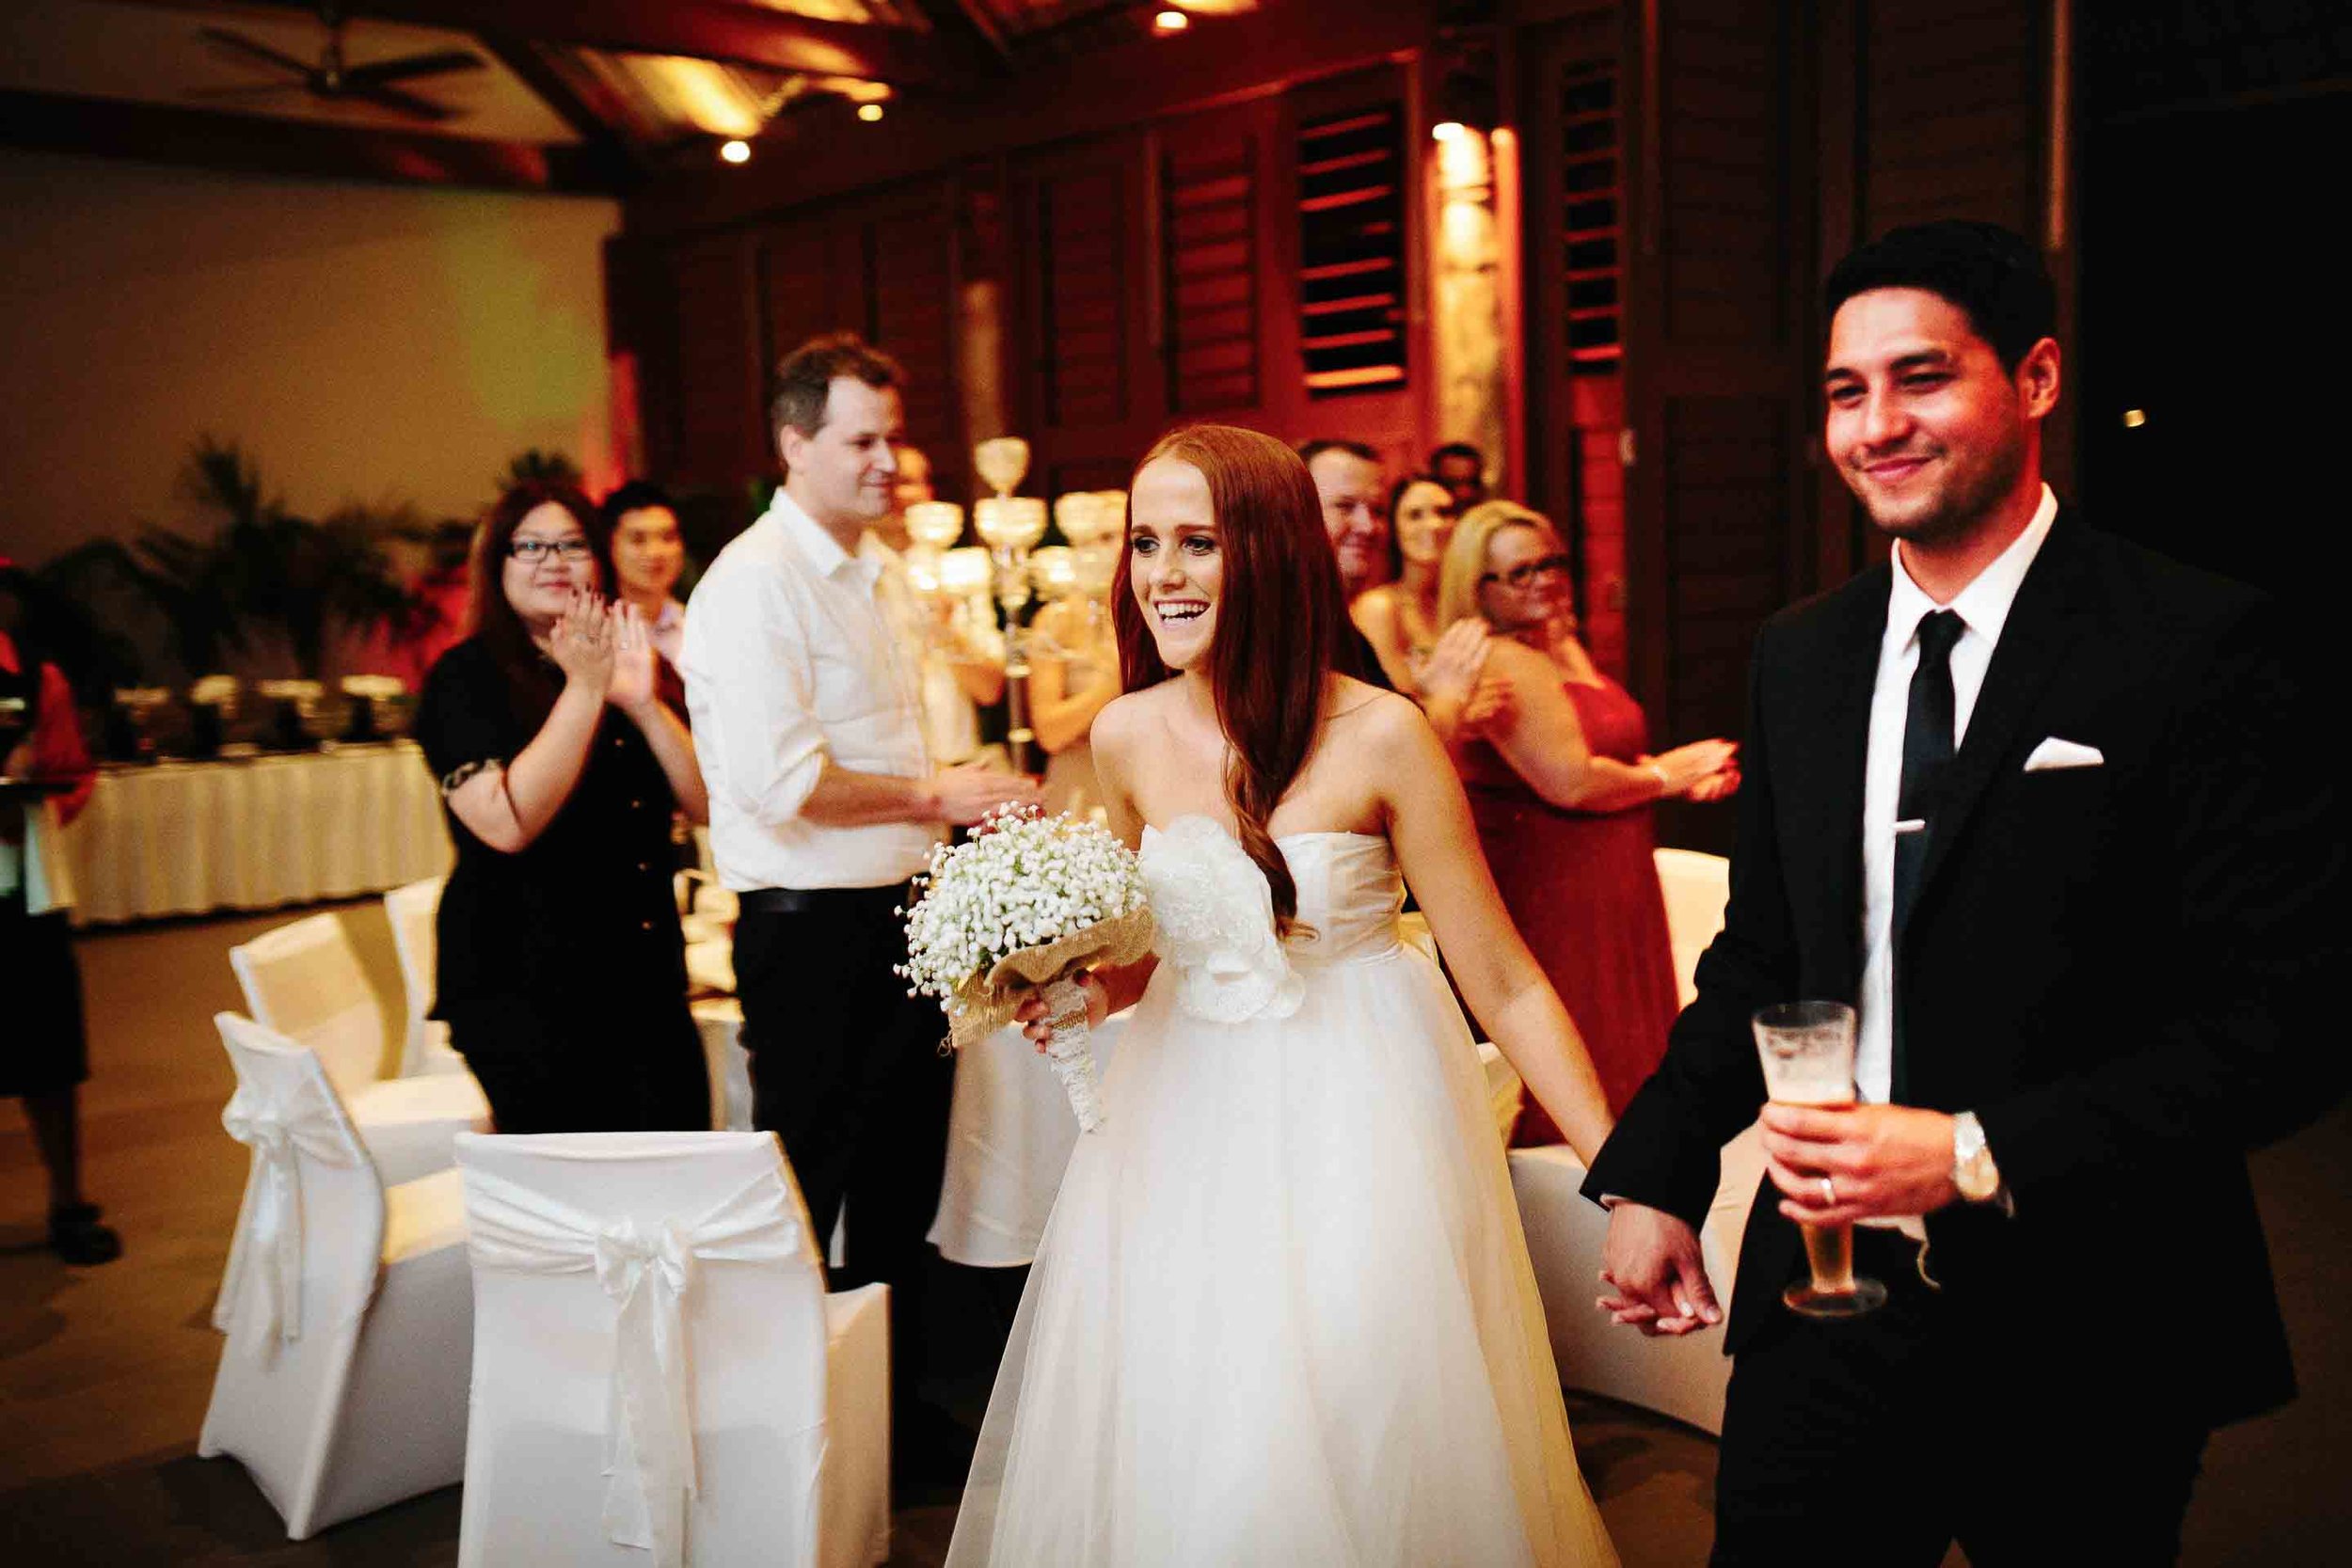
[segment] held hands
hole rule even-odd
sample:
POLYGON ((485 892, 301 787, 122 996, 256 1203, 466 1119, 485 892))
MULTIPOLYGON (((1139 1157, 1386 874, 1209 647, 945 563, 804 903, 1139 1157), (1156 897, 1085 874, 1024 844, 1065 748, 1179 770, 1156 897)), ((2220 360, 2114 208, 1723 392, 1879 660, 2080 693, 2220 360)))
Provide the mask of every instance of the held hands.
MULTIPOLYGON (((1020 1004, 1015 1015, 1024 1035, 1041 1054, 1046 1052, 1051 1037, 1043 988, 1029 992, 1020 1004)), ((1083 971, 1074 976, 1086 994, 1089 1028, 1100 1027, 1110 1012, 1108 992, 1104 984, 1092 971, 1083 971)))
POLYGON ((931 781, 941 816, 954 826, 973 826, 1000 805, 1035 806, 1041 802, 1041 789, 1036 780, 975 764, 965 764, 935 773, 931 781))
POLYGON ((1786 1196, 1778 1208, 1784 1216, 1804 1225, 1831 1226, 1876 1217, 1926 1214, 1955 1201, 1959 1196, 1953 1184, 1953 1117, 1932 1110, 1891 1104, 1867 1104, 1832 1110, 1768 1103, 1761 1116, 1769 1175, 1786 1196))
POLYGON ((1596 1305, 1617 1323, 1634 1327, 1646 1337, 1683 1336, 1721 1322, 1722 1313, 1706 1273, 1697 1235, 1686 1222, 1668 1212, 1622 1199, 1612 1210, 1599 1278, 1616 1292, 1599 1297, 1596 1305))

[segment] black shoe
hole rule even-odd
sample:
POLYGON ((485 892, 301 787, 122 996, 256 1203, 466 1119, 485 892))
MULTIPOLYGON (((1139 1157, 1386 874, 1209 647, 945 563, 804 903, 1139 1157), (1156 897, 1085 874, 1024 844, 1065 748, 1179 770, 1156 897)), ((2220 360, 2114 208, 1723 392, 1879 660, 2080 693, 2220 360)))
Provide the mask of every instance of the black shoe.
POLYGON ((79 1266, 94 1266, 113 1261, 120 1256, 122 1248, 119 1234, 100 1221, 101 1209, 87 1203, 53 1210, 50 1214, 49 1245, 67 1263, 79 1266))

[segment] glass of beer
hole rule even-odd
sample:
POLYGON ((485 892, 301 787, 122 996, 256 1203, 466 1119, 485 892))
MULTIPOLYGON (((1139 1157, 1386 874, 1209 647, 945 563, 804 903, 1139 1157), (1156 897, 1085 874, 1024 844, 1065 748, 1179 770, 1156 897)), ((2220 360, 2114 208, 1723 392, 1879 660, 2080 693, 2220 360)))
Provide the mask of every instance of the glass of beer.
MULTIPOLYGON (((1846 1109, 1855 1102, 1856 1014, 1851 1006, 1836 1002, 1802 1001, 1771 1006, 1756 1012, 1752 1020, 1769 1098, 1777 1104, 1846 1109)), ((1868 1313, 1885 1304, 1886 1291, 1878 1281, 1853 1275, 1851 1226, 1819 1227, 1801 1225, 1811 1279, 1789 1286, 1783 1295, 1784 1304, 1802 1316, 1848 1319, 1868 1313)))

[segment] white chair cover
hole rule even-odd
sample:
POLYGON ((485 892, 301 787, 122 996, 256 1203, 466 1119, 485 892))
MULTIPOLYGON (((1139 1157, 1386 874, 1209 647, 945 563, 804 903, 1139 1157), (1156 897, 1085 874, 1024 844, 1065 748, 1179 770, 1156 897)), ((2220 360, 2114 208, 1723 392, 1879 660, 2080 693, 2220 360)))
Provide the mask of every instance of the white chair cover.
POLYGON ((358 955, 336 913, 322 912, 278 927, 230 950, 230 959, 254 1021, 315 1051, 339 1094, 347 1098, 384 1077, 385 1020, 358 955))
POLYGON ((305 1232, 301 1170, 304 1160, 345 1170, 365 1161, 322 1071, 259 1069, 239 1055, 276 1049, 258 1039, 258 1025, 226 1013, 215 1022, 240 1070, 238 1086, 221 1117, 227 1132, 253 1151, 250 1186, 214 1313, 215 1326, 227 1333, 251 1285, 259 1291, 260 1333, 250 1337, 256 1349, 266 1353, 277 1340, 299 1338, 302 1326, 302 1287, 305 1232))
POLYGON ((743 1016, 740 1002, 731 996, 711 998, 692 1003, 690 1010, 695 1022, 705 1054, 712 1099, 712 1128, 719 1131, 754 1132, 754 1090, 751 1083, 749 1055, 741 1041, 743 1016))
POLYGON ((478 1084, 464 1071, 389 1080, 381 1076, 386 1030, 383 1011, 339 916, 322 913, 291 922, 230 951, 230 962, 255 1021, 317 1053, 386 1183, 394 1184, 451 1166, 455 1134, 489 1127, 489 1107, 478 1084))
POLYGON ((454 1170, 385 1189, 316 1054, 240 1016, 221 1013, 215 1021, 239 1082, 223 1123, 253 1150, 252 1169, 215 1322, 228 1333, 198 1451, 239 1459, 298 1541, 333 1523, 455 1481, 462 1473, 471 1321, 459 1188, 454 1170))
POLYGON ((397 887, 383 895, 403 984, 406 1019, 399 1072, 402 1077, 465 1072, 464 1061, 449 1045, 448 1026, 428 1017, 435 998, 437 956, 437 913, 446 877, 434 877, 397 887))
POLYGON ((591 1273, 618 1307, 607 1421, 606 1492, 601 1519, 612 1541, 652 1549, 657 1568, 675 1568, 683 1562, 686 1499, 698 1494, 690 1408, 691 1354, 682 1306, 700 1264, 712 1261, 784 1261, 803 1255, 803 1228, 779 1170, 762 1171, 697 1219, 644 1225, 628 1214, 604 1220, 483 1169, 466 1176, 469 1244, 474 1268, 545 1274, 591 1273))
POLYGON ((886 1348, 877 1290, 859 1366, 872 1370, 830 1387, 829 1362, 841 1362, 835 1310, 829 1302, 799 1196, 773 1135, 758 1133, 616 1133, 459 1138, 477 1305, 476 1369, 459 1562, 646 1563, 672 1568, 690 1562, 871 1563, 887 1541, 886 1424, 837 1419, 838 1395, 886 1408, 886 1348), (844 1491, 835 1468, 866 1481, 844 1491))
POLYGON ((1681 849, 1661 847, 1654 851, 1667 917, 1680 1005, 1687 1006, 1696 994, 1694 973, 1699 958, 1723 927, 1729 891, 1729 863, 1724 857, 1681 849))

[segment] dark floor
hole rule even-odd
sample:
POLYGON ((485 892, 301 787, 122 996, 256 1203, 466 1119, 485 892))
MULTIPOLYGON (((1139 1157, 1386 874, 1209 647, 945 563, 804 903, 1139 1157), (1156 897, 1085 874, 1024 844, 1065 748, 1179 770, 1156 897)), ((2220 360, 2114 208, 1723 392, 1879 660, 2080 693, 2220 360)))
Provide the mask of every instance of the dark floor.
MULTIPOLYGON (((286 1543, 278 1517, 233 1462, 199 1460, 192 1453, 220 1342, 207 1320, 246 1168, 244 1152, 218 1127, 231 1081, 209 1017, 240 1005, 225 949, 283 917, 164 926, 85 939, 80 950, 91 1008, 95 1078, 85 1093, 90 1185, 123 1229, 131 1256, 106 1270, 68 1271, 37 1244, 41 1185, 20 1114, 0 1109, 0 1565, 123 1564, 439 1565, 453 1562, 460 1500, 454 1488, 341 1526, 306 1544, 286 1543)), ((2306 1395, 2285 1413, 2219 1435, 2189 1518, 2187 1561, 2194 1564, 2319 1564, 2347 1560, 2352 1497, 2343 1480, 2352 1449, 2352 1357, 2332 1309, 2352 1291, 2352 1111, 2343 1111, 2256 1162, 2257 1178, 2306 1395)), ((1579 1456, 1628 1568, 1702 1562, 1709 1529, 1713 1441, 1639 1410, 1570 1396, 1579 1456)), ((935 1392, 974 1425, 987 1395, 983 1348, 1007 1308, 1003 1277, 951 1270, 961 1371, 935 1392)), ((953 1527, 955 1495, 943 1491, 899 1496, 893 1564, 938 1564, 953 1527)), ((380 908, 369 902, 343 911, 398 1027, 399 993, 380 908)), ((2145 1281, 2078 1281, 2082 1333, 2145 1281)), ((2194 1269, 2187 1256, 2149 1261, 2152 1279, 2194 1269)))

